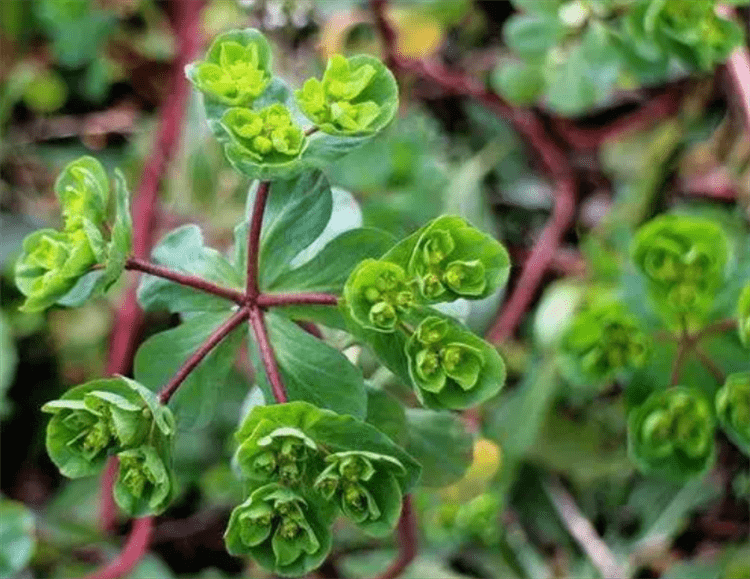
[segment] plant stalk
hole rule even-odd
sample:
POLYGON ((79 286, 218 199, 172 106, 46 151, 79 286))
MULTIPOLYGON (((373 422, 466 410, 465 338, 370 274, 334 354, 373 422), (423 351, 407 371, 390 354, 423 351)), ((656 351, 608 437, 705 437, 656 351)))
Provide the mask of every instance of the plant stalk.
POLYGON ((277 306, 300 305, 329 305, 334 306, 338 304, 338 297, 332 294, 312 292, 312 293, 280 294, 262 294, 257 297, 256 304, 262 308, 277 306))
POLYGON ((256 341, 267 376, 277 403, 287 403, 287 398, 286 393, 272 347, 269 340, 265 324, 263 311, 258 306, 251 306, 249 309, 249 317, 256 341))
POLYGON ((259 267, 260 238, 263 216, 268 196, 270 192, 270 181, 261 181, 255 197, 248 238, 247 263, 247 286, 246 290, 247 298, 253 300, 259 296, 259 281, 258 283, 259 267))

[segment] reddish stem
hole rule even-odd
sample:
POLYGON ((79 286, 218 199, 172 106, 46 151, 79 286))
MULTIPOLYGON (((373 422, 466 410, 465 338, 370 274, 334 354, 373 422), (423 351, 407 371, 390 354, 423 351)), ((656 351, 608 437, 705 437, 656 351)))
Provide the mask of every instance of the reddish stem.
POLYGON ((528 259, 524 264, 520 277, 509 298, 502 308, 498 318, 486 335, 487 340, 493 343, 499 343, 510 337, 520 321, 529 304, 533 298, 544 274, 556 253, 563 235, 570 225, 575 215, 575 185, 572 177, 559 182, 555 195, 555 203, 552 215, 535 245, 528 259))
MULTIPOLYGON (((727 63, 727 68, 736 93, 739 97, 739 101, 746 126, 746 130, 750 132, 750 52, 747 46, 743 44, 735 49, 731 54, 727 63)), ((730 7, 721 7, 729 17, 736 17, 736 12, 730 7)))
POLYGON ((153 517, 134 519, 128 539, 119 555, 113 560, 105 566, 86 576, 82 579, 116 579, 125 575, 135 568, 145 554, 148 549, 153 529, 153 517))
POLYGON ((187 377, 214 348, 239 325, 249 317, 249 310, 246 306, 237 311, 213 332, 206 340, 185 362, 169 382, 162 389, 159 394, 159 401, 163 404, 167 404, 170 399, 187 377))
POLYGON ((697 357, 701 363, 720 385, 724 384, 726 378, 724 373, 721 369, 701 345, 696 345, 695 352, 697 357))
POLYGON ((258 296, 256 302, 259 307, 264 308, 276 306, 301 305, 329 305, 334 306, 338 304, 338 297, 332 294, 311 292, 313 293, 279 294, 262 294, 258 296))
POLYGON ((417 555, 418 543, 416 519, 410 495, 406 495, 403 499, 402 511, 397 528, 397 536, 398 556, 392 563, 385 572, 374 579, 394 579, 400 576, 417 555))
POLYGON ((125 268, 131 270, 139 271, 169 280, 179 284, 193 288, 241 304, 245 302, 245 295, 240 291, 229 288, 222 287, 202 278, 188 274, 184 274, 156 264, 137 258, 129 258, 126 263, 125 268))
POLYGON ((272 347, 269 340, 265 324, 263 311, 258 307, 254 305, 249 307, 249 318, 261 356, 264 367, 275 398, 278 403, 287 403, 287 398, 286 393, 272 347))
POLYGON ((270 190, 270 181, 262 181, 259 185, 255 197, 248 238, 247 263, 247 297, 254 300, 259 294, 258 274, 259 268, 260 237, 262 224, 266 203, 270 190))

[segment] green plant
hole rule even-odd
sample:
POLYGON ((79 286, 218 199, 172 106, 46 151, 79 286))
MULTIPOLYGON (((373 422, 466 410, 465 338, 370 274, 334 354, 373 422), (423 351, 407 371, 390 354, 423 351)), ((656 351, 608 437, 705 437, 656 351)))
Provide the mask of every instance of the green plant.
POLYGON ((76 305, 108 289, 125 269, 145 272, 137 295, 145 310, 165 308, 182 316, 182 325, 146 339, 136 354, 134 380, 122 377, 95 380, 73 388, 42 408, 52 416, 47 428, 47 452, 64 476, 74 478, 95 475, 114 456, 120 467, 113 490, 115 502, 132 517, 146 517, 164 512, 177 491, 170 455, 178 428, 210 420, 218 390, 241 343, 240 325, 247 321, 252 334, 251 351, 264 401, 252 407, 238 427, 233 465, 245 484, 244 502, 234 509, 225 536, 227 550, 237 556, 249 555, 275 574, 299 576, 319 567, 331 549, 331 524, 340 513, 367 534, 383 537, 395 529, 423 467, 383 430, 405 411, 396 403, 377 415, 360 371, 335 349, 302 329, 297 322, 311 321, 346 330, 373 349, 385 365, 411 385, 425 407, 463 409, 492 398, 505 382, 505 365, 496 350, 459 323, 429 306, 436 303, 487 297, 506 283, 511 264, 503 246, 459 217, 440 216, 400 242, 375 229, 351 229, 329 241, 302 265, 290 266, 291 260, 319 237, 331 217, 332 193, 320 168, 373 137, 392 120, 398 105, 397 84, 388 69, 373 57, 332 57, 322 80, 310 79, 295 94, 272 72, 270 47, 259 31, 245 30, 221 34, 212 44, 205 59, 188 67, 187 76, 202 94, 208 121, 232 165, 247 177, 260 180, 248 191, 248 218, 235 229, 235 252, 230 258, 204 245, 200 230, 193 225, 176 228, 157 245, 149 262, 130 256, 132 223, 123 177, 116 172, 113 217, 109 222, 109 179, 98 161, 86 156, 66 166, 54 186, 62 209, 62 229, 37 231, 26 238, 16 269, 17 285, 26 296, 24 311, 41 311, 55 304, 76 305))

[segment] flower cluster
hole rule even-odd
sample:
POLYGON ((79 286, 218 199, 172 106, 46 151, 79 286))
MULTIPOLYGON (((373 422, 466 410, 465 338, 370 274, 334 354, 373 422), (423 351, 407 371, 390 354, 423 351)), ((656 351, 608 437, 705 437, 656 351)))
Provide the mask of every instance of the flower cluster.
POLYGON ((269 570, 285 575, 301 575, 320 565, 330 549, 332 520, 339 511, 368 534, 380 536, 391 532, 399 519, 403 495, 416 481, 419 468, 413 460, 375 428, 350 417, 319 409, 305 402, 291 403, 254 408, 240 426, 235 438, 239 443, 234 459, 236 470, 251 486, 247 500, 233 511, 225 536, 227 550, 236 555, 250 555, 269 570))
POLYGON ((610 380, 622 370, 640 368, 645 364, 651 352, 651 339, 641 328, 636 317, 626 311, 620 303, 614 301, 606 300, 591 305, 576 315, 570 326, 562 336, 561 347, 561 368, 568 379, 575 383, 599 383, 610 380))
POLYGON ((303 113, 323 131, 328 133, 349 135, 371 133, 380 129, 384 121, 392 116, 397 93, 396 83, 388 69, 377 59, 364 55, 355 56, 349 59, 337 54, 329 59, 322 81, 312 77, 304 83, 303 88, 295 92, 296 101, 303 113))
POLYGON ((711 466, 715 457, 714 440, 715 425, 710 404, 699 391, 680 386, 676 386, 665 390, 652 393, 641 405, 631 411, 628 417, 628 447, 631 458, 643 472, 660 474, 668 478, 679 479, 704 473, 711 466))
POLYGON ((256 112, 250 109, 237 107, 226 110, 222 118, 222 125, 229 135, 232 146, 238 149, 242 155, 249 157, 257 162, 264 162, 268 163, 283 162, 298 155, 301 151, 304 135, 300 127, 293 122, 289 110, 283 105, 276 103, 256 112))
POLYGON ((116 503, 133 517, 162 513, 171 499, 174 487, 170 466, 171 445, 175 430, 174 419, 169 409, 159 404, 153 393, 138 383, 123 377, 93 381, 70 389, 60 399, 46 403, 41 409, 53 415, 47 427, 46 442, 48 454, 63 475, 73 479, 98 473, 109 457, 116 455, 119 459, 119 474, 114 490, 116 503))
POLYGON ((651 220, 639 229, 633 242, 631 253, 636 266, 646 278, 651 298, 659 306, 659 310, 671 323, 680 322, 692 326, 703 319, 713 303, 715 292, 725 280, 725 270, 728 258, 728 241, 722 229, 712 221, 696 217, 665 215, 651 220))
POLYGON ((747 454, 750 454, 750 372, 741 372, 728 375, 724 384, 717 393, 715 400, 716 412, 719 422, 729 438, 741 449, 747 454))

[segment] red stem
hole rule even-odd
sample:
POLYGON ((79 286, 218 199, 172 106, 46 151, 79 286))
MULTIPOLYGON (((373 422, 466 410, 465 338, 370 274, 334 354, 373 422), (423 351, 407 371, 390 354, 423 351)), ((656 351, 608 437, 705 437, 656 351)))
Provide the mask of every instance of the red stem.
POLYGON ((255 197, 248 238, 247 265, 247 297, 254 300, 259 294, 258 274, 259 270, 259 262, 260 240, 261 229, 266 203, 270 190, 270 181, 262 181, 259 185, 255 197))
POLYGON ((406 495, 403 500, 402 512, 399 521, 397 529, 397 537, 398 555, 389 568, 374 579, 394 579, 400 576, 417 555, 418 544, 416 519, 410 495, 406 495))
POLYGON ((131 270, 139 271, 169 280, 179 284, 197 289, 201 291, 221 297, 239 304, 243 304, 245 300, 244 294, 240 291, 229 288, 222 287, 202 278, 193 275, 181 273, 145 260, 133 257, 128 259, 124 268, 131 270))
POLYGON ((287 398, 286 393, 272 347, 269 340, 266 330, 263 311, 258 307, 254 305, 249 307, 249 318, 261 356, 263 364, 275 398, 278 403, 287 403, 287 398))
POLYGON ((249 310, 246 306, 237 311, 213 332, 206 340, 185 362, 169 382, 162 389, 159 394, 159 401, 163 404, 167 404, 170 399, 187 377, 214 348, 239 325, 249 317, 249 310))
MULTIPOLYGON (((750 52, 747 46, 743 44, 735 49, 731 54, 727 63, 727 68, 736 93, 739 97, 739 101, 746 126, 746 130, 750 132, 750 52)), ((736 18, 736 11, 725 5, 722 9, 728 16, 736 18)))
POLYGON ((520 321, 529 304, 533 298, 544 274, 556 253, 563 235, 570 225, 575 215, 575 185, 572 177, 559 182, 555 195, 555 203, 552 215, 524 265, 517 283, 510 297, 503 307, 498 318, 486 335, 487 340, 493 343, 499 343, 510 337, 520 321))
POLYGON ((149 545, 153 529, 153 517, 134 519, 130 533, 121 553, 113 560, 105 566, 86 576, 81 579, 116 579, 125 575, 135 568, 146 553, 149 545))
POLYGON ((257 297, 256 303, 259 307, 264 308, 276 306, 299 305, 329 305, 334 306, 338 304, 338 297, 332 294, 312 292, 312 293, 280 294, 262 294, 257 297))

